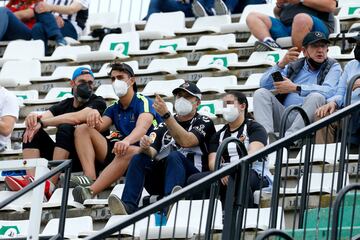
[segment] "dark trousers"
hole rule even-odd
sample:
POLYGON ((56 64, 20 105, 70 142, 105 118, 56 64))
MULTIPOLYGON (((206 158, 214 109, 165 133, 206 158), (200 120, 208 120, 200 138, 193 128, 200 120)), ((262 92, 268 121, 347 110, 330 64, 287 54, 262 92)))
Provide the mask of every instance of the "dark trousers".
POLYGON ((5 7, 1 7, 0 10, 0 41, 9 41, 19 39, 30 40, 32 37, 31 33, 31 29, 15 16, 9 9, 5 7))

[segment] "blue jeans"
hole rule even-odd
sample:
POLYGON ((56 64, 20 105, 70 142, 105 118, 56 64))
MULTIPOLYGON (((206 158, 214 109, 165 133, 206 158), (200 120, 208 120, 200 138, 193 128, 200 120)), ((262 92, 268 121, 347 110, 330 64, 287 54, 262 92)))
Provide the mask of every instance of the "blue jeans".
POLYGON ((0 40, 5 41, 7 41, 19 39, 30 40, 32 37, 31 33, 31 29, 15 16, 9 9, 5 7, 1 7, 0 10, 0 40))
POLYGON ((67 36, 76 39, 78 38, 78 34, 77 34, 76 30, 70 21, 66 20, 64 20, 64 26, 61 28, 59 28, 56 22, 54 15, 49 12, 45 12, 47 13, 36 14, 36 17, 37 23, 33 26, 32 31, 32 35, 33 39, 37 40, 39 39, 43 41, 45 46, 45 51, 47 54, 48 50, 48 43, 47 45, 48 39, 50 39, 56 40, 67 36))
POLYGON ((228 9, 231 13, 242 13, 244 9, 247 5, 254 4, 266 4, 266 0, 223 0, 226 5, 227 5, 228 9))
POLYGON ((169 154, 165 161, 165 163, 152 161, 152 160, 147 154, 138 154, 133 157, 129 165, 126 176, 126 182, 122 197, 122 200, 126 205, 130 213, 136 211, 141 197, 143 186, 152 195, 158 195, 165 196, 170 194, 174 186, 178 185, 181 186, 185 186, 187 178, 191 175, 200 171, 194 167, 192 162, 179 152, 175 151, 169 154))
MULTIPOLYGON (((276 40, 278 38, 291 36, 292 26, 287 26, 282 23, 278 18, 270 17, 269 17, 272 23, 272 27, 270 29, 270 33, 272 38, 276 40)), ((311 16, 313 22, 313 26, 311 31, 319 31, 323 33, 328 37, 330 33, 328 28, 323 21, 316 17, 310 15, 310 18, 311 16)))

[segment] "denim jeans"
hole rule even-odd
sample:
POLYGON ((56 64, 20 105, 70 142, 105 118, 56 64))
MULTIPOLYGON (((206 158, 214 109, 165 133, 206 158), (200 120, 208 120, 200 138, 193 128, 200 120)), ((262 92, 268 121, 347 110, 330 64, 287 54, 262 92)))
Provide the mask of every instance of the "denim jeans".
POLYGON ((233 13, 242 13, 244 9, 247 5, 254 4, 266 4, 266 0, 224 0, 224 2, 227 6, 230 12, 233 13))
POLYGON ((31 33, 31 29, 15 16, 9 9, 5 7, 1 7, 0 10, 0 40, 5 41, 7 41, 19 39, 30 40, 32 37, 31 33))
POLYGON ((200 171, 194 167, 192 162, 179 152, 175 151, 170 153, 164 162, 159 162, 153 161, 148 155, 142 154, 138 154, 133 157, 129 165, 126 176, 126 182, 122 197, 122 201, 126 204, 130 213, 137 210, 143 187, 152 195, 158 195, 165 196, 170 194, 174 186, 178 185, 181 186, 185 186, 187 178, 191 175, 200 171))

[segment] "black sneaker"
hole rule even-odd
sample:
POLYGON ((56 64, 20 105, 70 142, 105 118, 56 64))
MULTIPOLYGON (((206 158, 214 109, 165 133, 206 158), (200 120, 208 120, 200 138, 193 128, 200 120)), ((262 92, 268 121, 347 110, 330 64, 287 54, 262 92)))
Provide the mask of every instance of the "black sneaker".
POLYGON ((86 176, 71 176, 69 183, 70 188, 74 188, 78 186, 87 187, 91 186, 93 184, 94 180, 86 176))
POLYGON ((117 195, 113 194, 111 194, 108 199, 108 205, 110 209, 110 212, 114 215, 128 215, 129 213, 128 209, 126 205, 117 195))
POLYGON ((198 1, 194 1, 192 4, 192 11, 195 17, 203 17, 208 16, 208 15, 205 10, 205 9, 198 1))
POLYGON ((221 0, 215 0, 214 3, 214 8, 216 15, 224 15, 229 14, 229 11, 225 3, 221 0))
POLYGON ((83 204, 86 199, 90 199, 92 198, 92 194, 90 189, 91 188, 87 187, 78 186, 74 188, 72 193, 73 195, 74 201, 78 202, 82 204, 83 204))
POLYGON ((275 41, 268 40, 264 42, 258 41, 255 42, 254 47, 255 51, 274 51, 282 49, 280 48, 282 47, 275 42, 275 41))
POLYGON ((273 132, 269 132, 268 134, 269 144, 270 144, 278 140, 279 140, 279 136, 278 136, 273 132))

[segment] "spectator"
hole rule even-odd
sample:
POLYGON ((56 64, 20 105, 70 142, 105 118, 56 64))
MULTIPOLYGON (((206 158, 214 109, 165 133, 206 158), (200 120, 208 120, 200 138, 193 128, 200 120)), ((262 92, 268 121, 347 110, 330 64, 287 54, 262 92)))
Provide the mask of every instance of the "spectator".
POLYGON ((35 1, 29 0, 10 0, 6 5, 6 7, 0 7, 0 41, 9 41, 19 39, 30 40, 32 37, 31 33, 31 29, 35 23, 34 11, 35 1))
MULTIPOLYGON (((320 119, 331 114, 340 108, 344 107, 347 88, 348 82, 356 75, 360 74, 360 35, 352 38, 357 42, 354 51, 355 59, 347 63, 341 76, 337 90, 335 95, 327 100, 327 104, 322 106, 317 109, 316 114, 317 119, 320 119)), ((339 125, 338 123, 332 123, 328 128, 328 130, 325 128, 317 132, 316 137, 316 143, 328 143, 335 142, 335 132, 339 125)), ((359 133, 359 118, 354 116, 353 125, 353 130, 351 139, 351 143, 359 145, 360 144, 359 133)), ((352 89, 351 102, 356 102, 360 100, 360 78, 356 80, 352 89)))
POLYGON ((320 1, 312 0, 277 0, 274 12, 276 18, 268 16, 264 14, 253 12, 249 14, 246 20, 251 33, 259 40, 255 45, 255 49, 259 51, 280 49, 281 47, 274 41, 278 38, 291 36, 293 45, 295 47, 300 51, 303 39, 308 32, 319 31, 323 33, 327 36, 334 31, 335 22, 333 12, 335 11, 337 4, 337 0, 324 0, 320 1))
MULTIPOLYGON (((227 123, 224 127, 215 134, 211 139, 209 149, 209 159, 208 157, 210 171, 206 172, 197 173, 189 177, 188 184, 190 184, 206 176, 217 169, 218 166, 215 166, 216 153, 222 141, 229 137, 236 137, 243 143, 249 154, 255 153, 257 151, 267 145, 267 134, 264 128, 258 123, 248 116, 248 103, 245 95, 240 92, 229 92, 223 97, 224 108, 223 117, 227 123)), ((269 171, 266 159, 260 159, 252 164, 252 168, 249 173, 248 206, 250 207, 254 205, 253 193, 261 188, 269 187, 272 183, 272 176, 269 171)), ((237 160, 239 160, 242 156, 241 152, 239 153, 236 145, 229 144, 222 157, 222 165, 237 160)), ((228 181, 228 177, 224 177, 221 181, 222 183, 220 192, 223 200, 225 199, 226 187, 228 181)), ((195 196, 201 198, 202 192, 199 196, 195 196)))
POLYGON ((208 117, 197 114, 197 109, 201 100, 201 92, 194 83, 185 82, 173 91, 175 98, 175 109, 177 113, 175 116, 171 116, 164 101, 157 95, 153 105, 155 109, 164 119, 164 123, 160 124, 158 128, 148 136, 145 135, 140 142, 141 153, 134 156, 130 163, 127 173, 127 177, 123 194, 121 199, 115 195, 109 195, 109 206, 112 213, 121 215, 133 213, 137 210, 143 187, 145 187, 149 193, 164 196, 168 195, 179 188, 185 185, 188 177, 195 173, 208 170, 207 157, 208 159, 208 145, 210 138, 215 132, 215 128, 213 123, 208 117))
POLYGON ((49 0, 46 2, 40 2, 36 5, 35 9, 37 21, 32 30, 33 39, 42 39, 47 47, 47 39, 54 39, 58 45, 66 45, 67 43, 64 39, 64 37, 70 37, 74 39, 78 39, 85 27, 86 22, 88 17, 88 10, 90 2, 89 0, 72 0, 74 1, 62 0, 58 1, 54 0, 49 0), (53 12, 53 17, 48 15, 43 13, 53 12))
POLYGON ((81 203, 100 192, 117 180, 124 174, 132 157, 140 151, 138 144, 141 137, 147 134, 162 121, 152 106, 152 101, 146 97, 138 93, 133 70, 130 66, 124 63, 113 62, 111 66, 110 74, 115 92, 120 100, 106 109, 102 118, 98 111, 92 109, 87 118, 87 123, 77 127, 75 131, 75 144, 80 161, 82 165, 85 176, 75 176, 71 178, 70 186, 75 188, 73 191, 74 200, 81 203), (117 131, 111 134, 112 138, 105 138, 100 132, 109 129, 113 123, 117 131), (97 180, 95 165, 95 161, 106 167, 97 180))
MULTIPOLYGON (((101 113, 105 110, 106 106, 104 99, 93 94, 93 88, 94 78, 93 73, 89 68, 79 67, 74 72, 70 83, 74 97, 68 98, 52 106, 45 112, 41 116, 34 113, 29 114, 25 119, 26 129, 23 135, 23 158, 25 159, 42 157, 51 160, 56 160, 73 159, 73 169, 78 170, 79 166, 74 144, 74 133, 76 125, 86 122, 86 117, 94 108, 101 113), (53 141, 43 128, 50 126, 57 126, 56 142, 53 141)), ((24 180, 10 177, 5 178, 5 182, 10 190, 17 191, 29 184, 33 180, 32 176, 34 172, 29 172, 30 175, 24 176, 24 180)), ((49 199, 54 189, 59 176, 55 176, 50 181, 46 181, 45 190, 45 196, 49 199)))
POLYGON ((19 109, 18 102, 16 96, 3 87, 0 86, 0 141, 0 152, 5 151, 8 143, 10 142, 10 136, 12 132, 19 114, 19 109))
MULTIPOLYGON (((291 48, 281 60, 278 64, 272 67, 265 72, 260 81, 260 87, 254 94, 254 112, 255 120, 261 124, 266 130, 269 135, 271 142, 275 139, 274 131, 279 131, 280 120, 285 109, 292 105, 300 105, 305 111, 312 123, 314 120, 316 109, 325 104, 326 99, 332 97, 335 93, 341 73, 341 67, 336 60, 327 57, 328 45, 329 41, 322 32, 309 32, 303 40, 303 53, 305 57, 298 59, 299 53, 295 47, 291 48), (274 82, 271 76, 275 71, 279 71, 283 77, 283 81, 274 82), (275 96, 272 91, 280 95, 275 96)), ((289 115, 286 135, 293 133, 302 128, 304 124, 301 116, 295 113, 289 115)))

